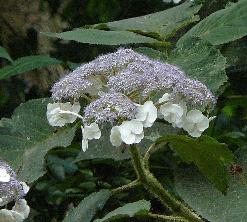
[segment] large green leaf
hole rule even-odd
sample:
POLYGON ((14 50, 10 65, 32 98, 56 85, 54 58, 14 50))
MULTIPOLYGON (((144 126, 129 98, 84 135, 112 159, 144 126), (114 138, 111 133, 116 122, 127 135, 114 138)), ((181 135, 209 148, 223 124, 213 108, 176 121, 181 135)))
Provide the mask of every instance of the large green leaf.
POLYGON ((0 148, 1 158, 9 163, 16 171, 19 170, 18 176, 21 179, 28 182, 33 182, 45 173, 44 164, 44 158, 46 154, 50 149, 61 146, 65 147, 69 146, 74 136, 76 128, 66 128, 58 129, 55 133, 53 127, 50 126, 46 118, 46 109, 47 103, 51 100, 47 99, 38 99, 36 100, 31 100, 17 108, 14 112, 12 119, 3 118, 1 121, 0 134, 0 148))
POLYGON ((111 195, 111 192, 108 190, 102 190, 98 192, 90 194, 90 195, 81 201, 77 207, 69 211, 65 217, 63 221, 64 222, 90 222, 93 218, 98 210, 101 210, 104 206, 107 201, 111 195))
POLYGON ((102 222, 107 221, 110 219, 114 219, 129 216, 127 217, 132 217, 139 213, 147 212, 150 210, 151 206, 150 202, 145 200, 141 200, 133 203, 129 203, 123 206, 118 208, 111 212, 107 214, 104 218, 95 220, 94 222, 102 222))
POLYGON ((188 38, 173 51, 171 55, 168 59, 168 63, 169 62, 178 66, 190 77, 198 80, 205 84, 215 95, 222 84, 223 85, 227 81, 227 77, 225 71, 226 63, 226 59, 221 55, 220 51, 208 43, 197 38, 188 38))
POLYGON ((54 58, 52 58, 46 55, 38 55, 36 56, 29 56, 20 58, 16 60, 12 63, 12 65, 5 66, 4 68, 0 69, 0 80, 3 79, 19 74, 30 71, 34 69, 50 66, 48 65, 55 65, 60 63, 62 62, 54 58))
POLYGON ((228 165, 234 161, 234 157, 230 150, 226 146, 226 145, 219 142, 213 138, 207 136, 203 136, 197 139, 191 138, 187 136, 179 135, 172 135, 170 136, 166 136, 159 139, 158 141, 165 141, 169 143, 172 148, 176 151, 183 161, 190 163, 194 163, 199 169, 207 178, 211 182, 215 185, 214 186, 224 193, 226 192, 228 180, 229 178, 227 169, 228 165))
POLYGON ((193 36, 199 37, 209 42, 214 45, 217 45, 229 42, 241 38, 247 34, 247 0, 241 0, 237 3, 233 4, 225 9, 220 10, 212 14, 200 22, 196 25, 190 30, 178 41, 178 45, 185 41, 188 37, 193 36))
POLYGON ((242 150, 239 155, 239 164, 244 170, 242 174, 232 176, 230 181, 226 196, 222 194, 217 190, 207 181, 195 170, 191 169, 184 170, 180 169, 175 178, 175 186, 176 190, 182 199, 199 214, 206 219, 211 222, 246 222, 247 214, 247 185, 246 187, 247 176, 246 172, 247 166, 247 150, 242 150))
POLYGON ((12 62, 13 61, 8 53, 4 48, 0 46, 0 58, 4 58, 12 62))
POLYGON ((229 44, 221 50, 223 55, 226 57, 227 61, 227 71, 232 72, 246 72, 247 70, 247 63, 246 65, 247 57, 247 37, 236 41, 235 41, 229 44))
POLYGON ((82 43, 96 44, 111 45, 132 44, 143 43, 153 43, 158 42, 157 40, 152 38, 140 35, 132 32, 126 31, 108 31, 93 29, 75 29, 75 30, 59 33, 41 33, 43 34, 50 37, 54 37, 59 38, 65 40, 71 40, 76 41, 82 43))
MULTIPOLYGON (((86 152, 81 152, 78 156, 76 160, 77 161, 79 161, 87 159, 92 159, 99 158, 108 159, 113 158, 111 159, 118 160, 129 159, 130 155, 128 151, 123 148, 117 147, 119 148, 113 147, 109 139, 110 135, 111 126, 106 126, 102 131, 102 135, 100 139, 99 140, 95 140, 89 141, 89 147, 86 152)), ((154 124, 152 128, 148 130, 149 131, 145 133, 145 138, 139 145, 141 149, 141 152, 145 152, 149 145, 162 135, 172 134, 176 133, 176 130, 172 127, 163 123, 158 123, 158 122, 154 124)))
MULTIPOLYGON (((111 22, 105 24, 105 26, 111 30, 115 30, 120 31, 129 30, 134 32, 141 33, 152 36, 157 36, 163 40, 169 37, 178 30, 183 27, 191 23, 199 20, 199 17, 194 15, 199 11, 201 6, 197 5, 192 6, 194 4, 188 1, 184 3, 166 10, 143 16, 111 22)), ((99 28, 103 25, 94 25, 93 28, 99 28)))

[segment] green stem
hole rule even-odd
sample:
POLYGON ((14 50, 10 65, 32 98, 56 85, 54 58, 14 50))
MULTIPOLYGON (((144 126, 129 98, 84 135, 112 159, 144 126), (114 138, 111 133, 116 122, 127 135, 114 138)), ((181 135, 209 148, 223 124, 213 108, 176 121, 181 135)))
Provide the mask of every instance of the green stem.
POLYGON ((157 214, 149 213, 148 212, 148 216, 153 219, 155 219, 161 221, 167 221, 182 222, 189 222, 188 220, 183 218, 184 217, 174 216, 169 216, 157 214))
POLYGON ((177 200, 168 192, 167 192, 159 182, 152 174, 148 169, 144 167, 144 163, 138 149, 135 145, 131 145, 133 146, 130 146, 130 150, 134 167, 137 175, 138 179, 145 188, 152 194, 159 199, 164 206, 173 211, 176 215, 184 217, 186 219, 191 222, 203 222, 203 220, 201 219, 181 202, 177 200))
POLYGON ((140 182, 137 180, 135 180, 131 182, 130 183, 114 189, 112 191, 113 195, 114 194, 125 191, 132 189, 140 185, 140 182))

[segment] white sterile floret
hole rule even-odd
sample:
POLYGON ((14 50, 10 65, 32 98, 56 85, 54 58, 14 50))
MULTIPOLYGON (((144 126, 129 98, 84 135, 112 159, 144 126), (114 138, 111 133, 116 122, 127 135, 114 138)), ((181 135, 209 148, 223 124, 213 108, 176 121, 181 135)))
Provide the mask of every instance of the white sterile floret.
POLYGON ((165 93, 158 101, 158 103, 162 103, 170 101, 171 97, 169 93, 165 93))
POLYGON ((24 182, 20 182, 20 185, 21 183, 25 196, 27 194, 30 189, 30 187, 24 182))
POLYGON ((81 126, 82 132, 82 150, 85 151, 87 150, 88 146, 88 140, 97 139, 99 139, 101 136, 101 132, 98 125, 99 124, 93 123, 89 125, 81 126))
POLYGON ((27 201, 25 199, 21 199, 17 201, 12 209, 12 210, 17 212, 23 215, 24 217, 25 220, 28 216, 30 212, 30 208, 27 204, 27 201))
POLYGON ((144 104, 137 107, 137 112, 135 118, 138 120, 143 123, 143 127, 151 127, 157 118, 157 109, 154 105, 152 101, 146 101, 144 104))
POLYGON ((119 126, 115 126, 111 129, 110 140, 113 146, 118 147, 122 144, 121 134, 120 131, 119 126))
POLYGON ((159 112, 159 116, 162 116, 162 118, 173 125, 175 127, 181 127, 182 124, 181 124, 184 114, 186 111, 186 106, 181 104, 174 104, 170 102, 168 102, 160 106, 159 112))
POLYGON ((203 131, 204 131, 209 127, 209 123, 212 118, 208 119, 205 115, 203 115, 201 111, 197 110, 192 110, 190 111, 189 111, 183 121, 183 129, 187 131, 189 135, 190 135, 193 137, 200 137, 203 131))
POLYGON ((13 210, 1 209, 0 212, 0 221, 7 222, 23 222, 28 216, 30 212, 30 208, 27 204, 26 200, 22 199, 21 199, 17 201, 12 209, 13 210))
POLYGON ((0 182, 9 182, 10 180, 10 176, 11 178, 10 174, 8 174, 7 170, 2 168, 0 168, 0 182))
POLYGON ((110 138, 110 140, 113 146, 120 146, 122 142, 129 145, 132 144, 139 143, 144 137, 143 126, 142 122, 139 121, 135 119, 134 119, 130 121, 124 121, 120 126, 116 126, 112 128, 110 138))
POLYGON ((57 126, 61 127, 68 123, 72 123, 78 118, 76 117, 83 118, 78 114, 80 110, 80 104, 78 103, 74 103, 73 105, 69 102, 65 102, 67 103, 49 103, 47 106, 47 117, 49 124, 53 126, 57 126))

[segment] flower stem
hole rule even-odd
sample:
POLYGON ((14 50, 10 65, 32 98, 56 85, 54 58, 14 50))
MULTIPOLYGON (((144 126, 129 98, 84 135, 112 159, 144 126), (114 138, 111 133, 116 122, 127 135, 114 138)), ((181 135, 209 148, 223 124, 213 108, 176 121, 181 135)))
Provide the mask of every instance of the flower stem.
POLYGON ((112 191, 113 194, 125 191, 131 189, 132 189, 140 185, 140 182, 137 180, 135 180, 131 182, 130 183, 114 189, 112 191))
POLYGON ((153 219, 155 219, 161 221, 167 221, 182 222, 189 222, 188 220, 182 217, 176 216, 172 216, 162 215, 158 214, 148 213, 148 216, 153 219))
POLYGON ((135 145, 131 145, 130 150, 134 167, 137 175, 138 179, 145 188, 152 194, 160 200, 163 205, 175 213, 176 216, 180 216, 184 217, 184 219, 189 221, 192 222, 202 222, 204 221, 198 217, 195 213, 188 208, 181 202, 177 200, 168 192, 167 192, 159 182, 145 166, 141 156, 139 150, 135 145))

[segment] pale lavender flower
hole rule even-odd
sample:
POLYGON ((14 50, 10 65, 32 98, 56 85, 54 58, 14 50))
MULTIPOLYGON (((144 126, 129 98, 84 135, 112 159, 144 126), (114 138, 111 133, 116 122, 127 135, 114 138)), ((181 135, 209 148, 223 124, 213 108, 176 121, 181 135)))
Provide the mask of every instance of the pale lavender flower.
POLYGON ((117 52, 104 55, 100 56, 94 60, 86 64, 83 64, 79 67, 56 83, 54 85, 51 90, 52 94, 52 98, 55 100, 60 100, 70 98, 74 98, 78 99, 83 93, 87 93, 88 89, 94 85, 90 79, 90 77, 100 76, 99 78, 103 79, 108 76, 114 75, 126 67, 130 63, 145 56, 137 53, 130 49, 124 49, 120 48, 117 52))
POLYGON ((110 92, 103 95, 98 99, 92 102, 85 108, 84 113, 84 122, 87 124, 94 122, 98 123, 99 124, 104 122, 108 122, 112 123, 120 118, 122 118, 126 120, 129 119, 133 119, 136 113, 137 106, 126 96, 120 93, 112 92, 110 92))
POLYGON ((149 58, 130 49, 121 49, 116 52, 100 56, 94 60, 77 68, 73 72, 66 76, 54 85, 52 89, 52 95, 53 99, 58 100, 67 99, 71 97, 77 99, 83 94, 87 93, 91 94, 92 88, 95 89, 95 96, 103 87, 103 91, 109 92, 110 90, 124 94, 129 97, 135 91, 139 97, 134 99, 137 103, 138 100, 145 101, 153 92, 170 93, 172 97, 184 99, 187 103, 193 107, 203 106, 214 103, 214 97, 209 89, 199 81, 188 78, 182 70, 175 66, 167 63, 163 63, 149 58), (99 82, 103 85, 101 87, 99 82))

